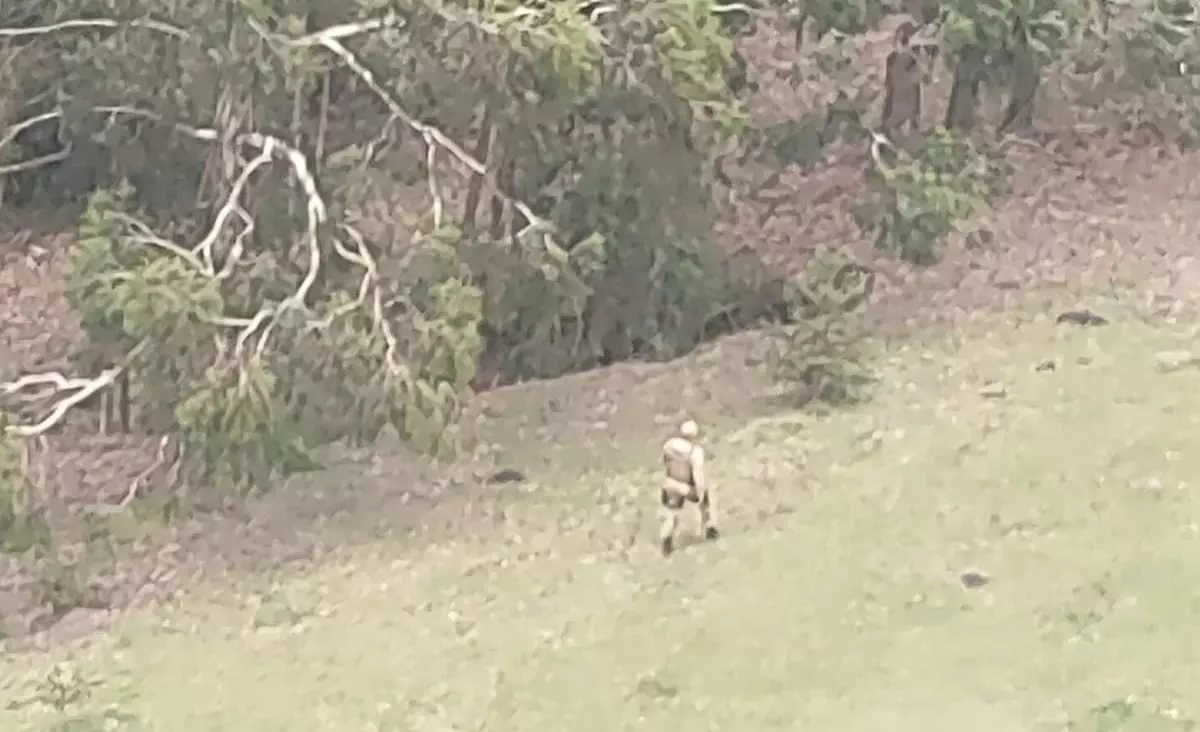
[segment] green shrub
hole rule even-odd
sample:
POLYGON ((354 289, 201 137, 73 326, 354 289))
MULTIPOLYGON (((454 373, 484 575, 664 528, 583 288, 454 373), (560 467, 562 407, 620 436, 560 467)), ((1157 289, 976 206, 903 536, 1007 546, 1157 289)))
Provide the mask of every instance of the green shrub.
POLYGON ((804 272, 789 282, 786 295, 789 308, 789 323, 778 327, 772 334, 770 360, 775 378, 798 405, 820 402, 830 405, 851 403, 865 398, 873 379, 865 346, 865 332, 862 313, 872 293, 874 276, 833 249, 823 249, 815 255, 804 272))
POLYGON ((915 264, 928 265, 938 260, 941 245, 957 224, 1004 193, 1009 170, 1006 163, 966 138, 943 129, 927 137, 913 153, 884 148, 871 177, 871 200, 858 212, 859 227, 874 235, 877 246, 915 264))

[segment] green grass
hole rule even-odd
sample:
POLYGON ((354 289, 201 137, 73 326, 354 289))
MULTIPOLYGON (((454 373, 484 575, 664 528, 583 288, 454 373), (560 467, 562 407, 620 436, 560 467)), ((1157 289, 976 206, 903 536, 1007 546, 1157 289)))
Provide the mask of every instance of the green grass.
MULTIPOLYGON (((1017 327, 985 322, 973 336, 889 352, 875 401, 828 417, 782 413, 753 417, 729 408, 713 429, 714 472, 727 508, 726 537, 719 545, 694 544, 665 562, 653 550, 653 444, 643 443, 651 394, 665 386, 651 377, 618 398, 610 440, 584 444, 568 425, 537 481, 474 537, 417 546, 394 537, 349 547, 301 573, 277 573, 238 593, 218 594, 200 586, 166 609, 126 617, 110 634, 74 647, 2 659, 0 675, 15 680, 3 693, 15 700, 55 661, 65 659, 102 683, 85 707, 120 706, 133 730, 255 732, 326 730, 747 730, 1037 730, 1186 729, 1175 717, 1200 716, 1200 634, 1192 632, 1200 597, 1200 370, 1158 373, 1155 351, 1192 346, 1187 337, 1132 323, 1082 331, 1036 322, 1017 327), (968 569, 988 574, 988 585, 966 590, 957 577, 968 569), (989 380, 1005 384, 1006 398, 985 398, 978 391, 989 380), (1058 370, 1036 372, 1033 365, 1053 356, 1058 370)), ((54 714, 33 706, 10 712, 3 729, 46 729, 54 714)), ((743 405, 744 385, 714 388, 713 401, 743 405)), ((506 455, 535 455, 514 441, 506 455)), ((518 432, 501 418, 496 435, 518 432)))

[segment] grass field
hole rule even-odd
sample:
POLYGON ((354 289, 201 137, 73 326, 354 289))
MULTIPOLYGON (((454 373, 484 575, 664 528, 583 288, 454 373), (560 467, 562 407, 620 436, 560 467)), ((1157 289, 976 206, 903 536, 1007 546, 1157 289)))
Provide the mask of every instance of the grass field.
MULTIPOLYGON (((702 408, 727 515, 720 544, 693 544, 665 562, 653 546, 654 451, 675 417, 647 395, 680 392, 672 375, 721 360, 721 351, 653 371, 608 394, 605 438, 587 442, 588 423, 549 393, 553 385, 522 387, 559 410, 536 409, 541 431, 502 406, 492 430, 509 459, 533 465, 531 482, 491 509, 486 528, 456 540, 377 538, 328 554, 305 571, 281 570, 226 591, 197 586, 165 608, 127 616, 107 635, 50 652, 13 654, 0 662, 5 703, 29 696, 57 660, 100 682, 74 714, 94 714, 110 706, 129 716, 122 729, 174 732, 442 731, 787 730, 1183 730, 1200 717, 1200 636, 1191 625, 1200 607, 1200 370, 1158 368, 1157 352, 1192 347, 1192 335, 1130 321, 1088 330, 1035 321, 1018 326, 989 322, 958 338, 886 351, 878 394, 869 404, 821 417, 743 403, 762 378, 740 362, 715 375, 743 384, 709 382, 711 403, 702 408), (987 575, 985 585, 967 589, 959 579, 968 570, 987 575)), ((41 705, 16 705, 0 729, 47 729, 61 715, 41 705)))

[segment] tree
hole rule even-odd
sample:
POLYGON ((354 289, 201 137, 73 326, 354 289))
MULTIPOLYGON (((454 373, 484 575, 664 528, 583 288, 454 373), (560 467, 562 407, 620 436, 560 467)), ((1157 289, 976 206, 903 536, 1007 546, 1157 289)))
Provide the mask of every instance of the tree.
MULTIPOLYGON (((0 155, 10 202, 36 209, 73 205, 82 209, 70 293, 89 334, 87 359, 104 370, 97 378, 63 379, 41 415, 56 416, 127 377, 141 429, 179 432, 191 480, 247 488, 309 463, 309 448, 337 439, 368 443, 387 424, 419 448, 439 454, 455 450, 454 424, 462 397, 481 374, 507 378, 551 375, 615 357, 673 355, 697 343, 728 292, 713 242, 709 188, 716 153, 741 128, 742 114, 725 82, 733 51, 709 0, 623 1, 585 12, 571 3, 326 2, 134 3, 123 0, 64 0, 14 13, 0 36, 0 61, 6 64, 0 155)), ((9 434, 31 435, 50 428, 58 418, 12 425, 9 434)))
POLYGON ((1007 83, 1009 90, 1008 102, 998 131, 1002 133, 1016 129, 1027 129, 1032 126, 1034 102, 1043 69, 1067 49, 1086 16, 1084 3, 1073 0, 988 0, 984 2, 964 2, 949 0, 943 3, 942 38, 946 57, 954 68, 952 93, 945 122, 947 128, 968 131, 974 126, 981 86, 1007 83))

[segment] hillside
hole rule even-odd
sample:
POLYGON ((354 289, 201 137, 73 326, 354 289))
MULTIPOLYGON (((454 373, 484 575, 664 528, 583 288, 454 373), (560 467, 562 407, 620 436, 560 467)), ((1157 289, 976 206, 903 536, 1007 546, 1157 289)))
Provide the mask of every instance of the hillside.
MULTIPOLYGON (((774 273, 795 273, 822 244, 847 252, 876 272, 875 296, 869 305, 873 333, 901 343, 959 330, 981 320, 1100 299, 1130 317, 1160 319, 1191 310, 1199 268, 1193 251, 1200 186, 1194 175, 1200 156, 1102 131, 1075 133, 1078 123, 1057 114, 1062 126, 1042 146, 1014 140, 1005 154, 1015 173, 1011 193, 987 212, 960 223, 959 232, 989 232, 987 247, 972 247, 960 236, 950 237, 937 264, 918 268, 877 250, 853 221, 852 210, 867 193, 862 144, 834 146, 813 166, 746 163, 730 167, 729 211, 716 230, 729 253, 748 248, 774 273)), ((194 520, 166 530, 138 527, 122 528, 125 558, 87 580, 100 585, 112 610, 170 593, 194 573, 222 572, 228 561, 255 566, 308 550, 273 546, 300 526, 348 503, 375 515, 396 496, 429 493, 389 485, 380 497, 374 489, 326 498, 310 507, 287 492, 266 501, 270 527, 257 538, 235 516, 194 520), (229 552, 245 554, 244 560, 229 560, 229 552)), ((50 235, 13 217, 0 271, 1 364, 11 373, 72 369, 71 357, 82 342, 78 319, 64 298, 72 231, 50 235)), ((67 427, 39 444, 33 465, 49 496, 78 507, 114 504, 129 495, 131 481, 161 468, 159 441, 154 435, 96 435, 93 411, 73 411, 67 427)), ((749 103, 754 123, 763 128, 788 119, 789 110, 820 107, 846 83, 882 87, 881 63, 899 18, 888 18, 879 29, 848 41, 848 64, 840 75, 794 84, 794 50, 787 36, 768 24, 740 42, 759 88, 749 103)), ((495 466, 518 463, 523 471, 549 460, 539 455, 531 461, 493 453, 489 439, 474 440, 468 415, 466 441, 478 445, 465 464, 446 473, 413 456, 382 458, 397 483, 432 481, 447 488, 441 496, 426 495, 423 508, 396 508, 404 523, 421 522, 427 509, 453 526, 460 507, 476 499, 471 484, 495 466)), ((564 385, 548 383, 514 389, 540 405, 560 403, 563 399, 542 394, 572 389, 609 396, 624 392, 626 379, 674 367, 631 364, 566 378, 564 385)), ((22 581, 12 580, 0 594, 9 632, 22 636, 32 618, 22 581)), ((744 412, 705 389, 700 403, 680 402, 655 417, 656 430, 686 411, 744 412)), ((937 78, 924 124, 932 127, 943 112, 945 79, 937 78)), ((470 414, 505 415, 508 409, 474 405, 470 414)), ((108 613, 78 611, 84 629, 108 613)), ((483 405, 508 399, 504 390, 478 398, 483 405)), ((341 470, 356 470, 365 454, 357 452, 341 470)), ((720 377, 738 383, 743 377, 736 369, 720 377)), ((572 428, 544 426, 545 430, 574 435, 572 428)), ((623 432, 616 428, 607 439, 621 443, 623 432)), ((578 418, 586 425, 603 418, 590 415, 578 418)), ((66 623, 61 632, 71 637, 75 623, 66 623)), ((426 205, 415 198, 404 209, 426 205)), ((556 415, 561 406, 540 406, 556 415)), ((594 438, 586 428, 577 439, 594 438)), ((565 414, 554 421, 575 422, 565 414)))
MULTIPOLYGON (((752 338, 735 338, 706 354, 665 366, 630 367, 495 392, 479 424, 480 437, 531 474, 527 485, 479 493, 459 484, 447 499, 434 498, 397 456, 384 455, 290 487, 250 507, 236 536, 211 525, 174 554, 180 590, 170 602, 127 614, 111 631, 83 644, 6 655, 5 700, 27 699, 53 659, 100 685, 76 713, 119 710, 134 730, 515 727, 530 729, 755 725, 761 729, 867 729, 885 723, 905 729, 1055 729, 1127 712, 1137 730, 1194 718, 1195 645, 1173 630, 1194 602, 1193 464, 1195 371, 1160 373, 1153 354, 1194 344, 1193 335, 1138 322, 1127 307, 1107 306, 1117 325, 1088 331, 1057 327, 1045 316, 987 316, 955 335, 891 348, 884 354, 881 391, 870 405, 824 418, 787 412, 743 396, 756 390, 752 338), (709 424, 715 474, 729 510, 721 545, 690 547, 665 563, 651 544, 650 465, 656 440, 685 406, 709 424), (981 397, 980 387, 996 380, 1007 388, 1003 399, 981 397), (983 587, 962 586, 966 572, 984 577, 983 587), (1060 365, 1052 372, 1032 368, 1048 358, 1060 365)), ((27 726, 54 716, 34 705, 14 713, 27 726)))
MULTIPOLYGON (((588 282, 610 295, 585 301, 591 328, 614 310, 651 322, 633 303, 677 313, 667 292, 696 252, 652 236, 711 216, 719 253, 752 253, 770 276, 797 275, 820 247, 832 247, 875 272, 866 345, 877 380, 869 401, 840 409, 796 408, 783 399, 766 361, 769 328, 727 335, 671 360, 638 359, 474 393, 452 433, 469 449, 440 462, 407 447, 404 421, 357 449, 344 434, 311 451, 321 468, 239 491, 221 483, 200 486, 191 511, 163 436, 136 427, 131 434, 98 435, 96 409, 82 406, 45 438, 21 443, 51 527, 83 533, 47 552, 3 555, 0 572, 0 708, 8 729, 254 730, 701 729, 1187 730, 1198 721, 1196 643, 1179 631, 1196 602, 1195 441, 1196 307, 1200 302, 1200 155, 1133 126, 1117 131, 1109 107, 1086 108, 1065 61, 1045 73, 1036 130, 989 144, 1014 171, 1007 194, 957 223, 931 266, 915 266, 879 249, 855 221, 855 208, 869 197, 867 140, 834 141, 806 163, 731 153, 712 206, 646 185, 647 200, 683 201, 624 232, 641 249, 588 282), (725 516, 719 544, 693 541, 667 562, 653 545, 659 443, 686 416, 703 424, 725 516), (1087 307, 1109 321, 1100 328, 1054 323, 1058 312, 1087 307), (652 275, 626 291, 621 277, 652 275), (31 556, 51 570, 30 573, 31 556), (140 493, 130 482, 153 474, 140 493)), ((352 103, 320 111, 353 174, 331 163, 321 183, 336 222, 370 239, 380 265, 324 260, 320 289, 373 294, 424 288, 421 229, 470 209, 471 190, 491 203, 492 228, 511 225, 517 204, 496 191, 503 164, 475 184, 466 164, 378 111, 391 100, 359 90, 352 103)), ((79 227, 5 210, 0 241, 0 375, 77 369, 83 331, 64 294, 79 227)), ((798 51, 781 25, 764 24, 737 44, 750 66, 749 131, 730 148, 752 149, 752 136, 795 121, 853 90, 868 129, 876 129, 885 61, 901 15, 838 46, 833 71, 822 70, 830 45, 798 51)), ((500 310, 505 281, 549 293, 540 247, 514 235, 471 249, 444 283, 476 278, 491 311, 465 330, 473 336, 510 315, 535 334, 548 322, 518 303, 500 310)), ((276 293, 304 272, 305 217, 267 181, 250 193, 278 250, 245 260, 246 291, 276 293)), ((168 173, 203 168, 237 149, 178 146, 140 195, 161 213, 179 204, 168 173)), ((322 397, 385 371, 376 365, 307 385, 319 422, 367 412, 384 398, 332 403, 322 397)), ((583 305, 541 342, 559 373, 587 365, 583 305)), ((467 63, 452 74, 417 51, 397 59, 441 85, 494 84, 494 69, 467 63)), ((451 98, 441 111, 460 140, 486 140, 488 114, 451 98)), ((945 116, 951 81, 945 68, 931 74, 921 127, 928 134, 945 116)), ((430 322, 379 305, 365 323, 409 336, 430 322)), ((318 366, 369 347, 315 329, 318 366)), ((125 172, 167 143, 147 134, 108 161, 125 172)), ((151 48, 119 36, 120 59, 151 48)), ((668 137, 654 151, 691 165, 668 137)), ((274 375, 303 373, 312 363, 283 361, 274 375)), ((1003 100, 984 95, 982 115, 996 118, 1003 100)), ((249 97, 272 115, 277 91, 249 97)), ((524 99, 510 110, 557 115, 524 99)), ((154 97, 138 80, 121 91, 154 97)), ((687 178, 663 162, 664 179, 687 178)))

